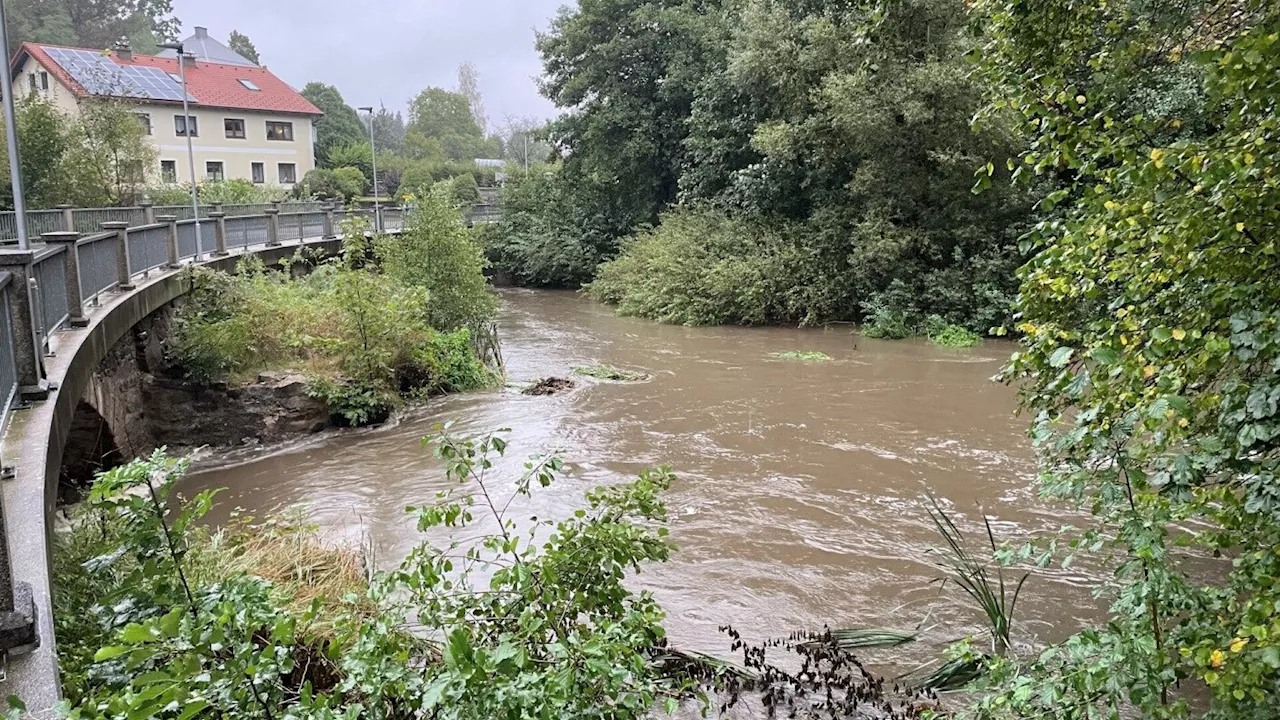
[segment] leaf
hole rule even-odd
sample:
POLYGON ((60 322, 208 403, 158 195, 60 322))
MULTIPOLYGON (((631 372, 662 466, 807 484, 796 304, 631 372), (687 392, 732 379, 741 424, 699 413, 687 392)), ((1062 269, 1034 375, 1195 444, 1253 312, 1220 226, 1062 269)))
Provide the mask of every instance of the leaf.
POLYGON ((94 662, 98 663, 113 659, 131 652, 133 648, 125 646, 108 646, 99 649, 94 656, 94 662))
POLYGON ((1101 364, 1106 365, 1113 365, 1117 363, 1119 359, 1119 355, 1112 349, 1105 347, 1091 349, 1090 353, 1091 357, 1101 364))
POLYGON ((1059 347, 1050 355, 1049 364, 1053 367, 1058 368, 1065 367, 1070 361, 1074 353, 1074 349, 1069 347, 1059 347))

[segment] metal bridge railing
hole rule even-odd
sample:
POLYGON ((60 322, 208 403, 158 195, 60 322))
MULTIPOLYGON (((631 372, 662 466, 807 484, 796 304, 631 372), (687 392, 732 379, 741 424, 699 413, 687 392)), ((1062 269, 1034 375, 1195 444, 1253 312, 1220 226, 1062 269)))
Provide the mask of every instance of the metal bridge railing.
MULTIPOLYGON (((92 234, 100 231, 104 222, 126 222, 130 228, 154 223, 158 216, 175 216, 179 221, 193 219, 194 211, 191 205, 161 206, 143 204, 135 207, 81 208, 60 205, 57 209, 31 210, 26 213, 28 233, 31 238, 58 231, 92 234)), ((317 201, 290 201, 279 203, 244 204, 209 204, 199 206, 200 216, 208 219, 213 212, 224 212, 227 217, 262 215, 268 209, 279 207, 283 213, 303 213, 320 212, 324 203, 317 201)), ((0 245, 15 242, 17 235, 16 221, 13 211, 0 212, 0 245)))

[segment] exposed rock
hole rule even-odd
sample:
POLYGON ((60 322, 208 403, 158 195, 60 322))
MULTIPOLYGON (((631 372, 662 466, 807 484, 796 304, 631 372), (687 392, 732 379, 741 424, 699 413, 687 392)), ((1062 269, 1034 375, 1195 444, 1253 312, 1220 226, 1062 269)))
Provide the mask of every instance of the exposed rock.
POLYGON ((264 372, 250 385, 228 387, 225 382, 202 386, 186 381, 179 370, 168 365, 166 348, 173 336, 175 311, 172 304, 144 319, 110 349, 92 378, 71 422, 65 447, 61 495, 65 501, 74 501, 79 489, 88 485, 94 472, 110 469, 125 460, 148 454, 162 445, 177 453, 201 446, 226 447, 280 442, 318 432, 330 426, 330 415, 325 402, 309 395, 306 378, 298 373, 264 372))
POLYGON ((548 396, 558 394, 572 389, 576 386, 573 381, 565 378, 549 377, 538 381, 521 391, 523 395, 538 396, 548 396))

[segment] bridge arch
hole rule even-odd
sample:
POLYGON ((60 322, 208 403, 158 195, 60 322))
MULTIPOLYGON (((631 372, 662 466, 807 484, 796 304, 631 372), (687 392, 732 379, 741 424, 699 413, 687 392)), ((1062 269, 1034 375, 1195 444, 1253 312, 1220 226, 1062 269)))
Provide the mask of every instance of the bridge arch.
MULTIPOLYGON (((97 293, 92 303, 80 302, 78 291, 85 284, 67 272, 67 301, 62 318, 70 327, 41 337, 33 330, 37 348, 47 343, 50 354, 40 359, 49 397, 11 415, 0 443, 0 456, 12 464, 12 479, 0 481, 5 541, 14 584, 28 587, 34 602, 38 645, 25 654, 9 656, 6 677, 0 681, 0 694, 19 696, 33 712, 53 707, 60 696, 51 600, 51 547, 64 460, 80 463, 82 469, 133 457, 147 439, 130 437, 121 419, 128 409, 99 372, 103 362, 120 343, 142 321, 190 291, 189 275, 177 268, 155 268, 144 276, 131 275, 127 291, 97 293)), ((220 252, 216 257, 192 264, 230 272, 242 254, 257 254, 268 266, 287 258, 304 246, 326 254, 337 254, 342 241, 327 231, 334 226, 331 215, 324 223, 325 237, 299 238, 283 244, 275 231, 266 243, 244 244, 238 253, 220 252)), ((0 339, 19 346, 22 333, 10 330, 11 323, 0 323, 0 336, 9 329, 9 336, 0 339)), ((39 250, 25 254, 29 274, 33 257, 53 257, 55 253, 39 250)), ((0 293, 0 310, 9 309, 14 293, 0 293)), ((4 358, 0 358, 0 382, 5 379, 4 358)), ((273 231, 278 221, 267 212, 273 231)), ((220 227, 218 242, 226 242, 220 227)), ((299 217, 299 234, 305 225, 299 217)))

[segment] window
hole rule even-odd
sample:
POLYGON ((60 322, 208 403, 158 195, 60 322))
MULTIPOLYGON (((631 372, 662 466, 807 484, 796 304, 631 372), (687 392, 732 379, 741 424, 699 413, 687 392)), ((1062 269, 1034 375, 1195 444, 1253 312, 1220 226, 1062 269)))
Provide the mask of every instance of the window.
POLYGON ((265 183, 265 165, 261 162, 253 162, 251 166, 252 172, 252 183, 261 184, 265 183))
POLYGON ((296 183, 296 165, 292 163, 279 163, 278 168, 279 183, 284 184, 292 184, 296 183))
POLYGON ((254 91, 258 91, 261 89, 251 81, 247 79, 239 79, 238 82, 244 87, 249 90, 254 91))
POLYGON ((148 113, 137 113, 136 115, 140 124, 143 129, 144 134, 148 135, 152 135, 152 128, 150 116, 148 113))
POLYGON ((222 161, 210 161, 206 163, 206 178, 211 181, 220 181, 224 179, 224 169, 222 161))
POLYGON ((29 92, 35 92, 37 88, 37 78, 36 73, 33 72, 28 74, 29 92))
POLYGON ((242 119, 224 119, 225 134, 227 138, 243 139, 246 137, 245 132, 245 121, 242 119))
POLYGON ((191 138, 199 136, 198 125, 198 118, 194 116, 186 118, 182 116, 175 116, 175 134, 180 137, 184 137, 188 135, 187 130, 189 125, 191 138))
POLYGON ((49 88, 49 74, 45 71, 41 71, 40 74, 41 89, 47 91, 49 88))
POLYGON ((182 84, 182 77, 180 74, 171 72, 167 74, 172 80, 180 85, 182 84))
POLYGON ((290 141, 294 140, 293 129, 293 124, 290 122, 278 122, 268 121, 266 124, 267 140, 290 141))
POLYGON ((172 160, 161 160, 161 178, 164 183, 177 183, 177 178, 176 161, 172 160))

